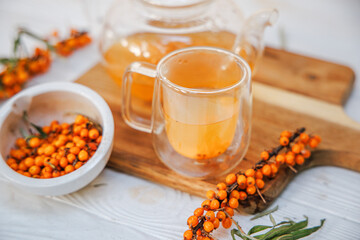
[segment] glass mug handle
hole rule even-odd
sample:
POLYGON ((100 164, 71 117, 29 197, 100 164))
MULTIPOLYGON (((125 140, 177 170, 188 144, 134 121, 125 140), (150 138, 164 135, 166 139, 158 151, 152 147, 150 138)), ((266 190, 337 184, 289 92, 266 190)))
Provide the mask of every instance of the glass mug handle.
POLYGON ((125 122, 131 127, 137 130, 149 133, 151 133, 152 129, 151 124, 151 119, 150 123, 146 124, 135 119, 131 117, 131 90, 133 81, 132 74, 136 73, 147 76, 152 78, 156 78, 156 65, 144 62, 134 62, 127 67, 123 76, 122 83, 122 106, 121 110, 122 116, 125 122))

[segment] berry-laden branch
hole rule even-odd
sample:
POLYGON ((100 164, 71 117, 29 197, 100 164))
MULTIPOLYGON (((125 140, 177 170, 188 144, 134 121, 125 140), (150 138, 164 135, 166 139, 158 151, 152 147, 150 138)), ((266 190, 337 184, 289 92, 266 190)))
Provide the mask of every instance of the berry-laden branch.
POLYGON ((249 195, 261 198, 265 203, 265 199, 262 196, 261 191, 264 187, 267 180, 274 178, 277 174, 280 167, 286 166, 296 172, 295 165, 302 165, 306 159, 310 157, 311 153, 309 148, 315 148, 321 142, 321 138, 316 135, 309 135, 305 133, 305 128, 298 128, 295 132, 283 131, 280 135, 279 141, 280 145, 270 150, 263 151, 260 156, 261 160, 256 163, 254 167, 246 170, 245 172, 241 171, 226 175, 225 182, 217 183, 217 193, 211 189, 206 193, 207 200, 203 201, 200 208, 195 209, 194 214, 188 218, 187 222, 189 229, 184 232, 184 240, 213 240, 212 236, 213 230, 218 228, 221 224, 226 229, 230 228, 233 222, 234 210, 239 207, 239 202, 246 200, 249 195))

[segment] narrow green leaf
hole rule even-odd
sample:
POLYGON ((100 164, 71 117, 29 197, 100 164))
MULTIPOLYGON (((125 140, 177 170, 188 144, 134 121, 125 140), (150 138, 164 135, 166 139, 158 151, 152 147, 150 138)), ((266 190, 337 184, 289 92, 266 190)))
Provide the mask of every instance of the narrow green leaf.
POLYGON ((42 129, 43 128, 39 126, 34 124, 35 123, 32 123, 29 121, 27 111, 24 111, 23 114, 23 118, 25 122, 29 124, 37 130, 37 131, 40 135, 39 137, 44 139, 45 137, 46 139, 47 135, 42 129))
POLYGON ((293 232, 289 234, 284 235, 276 238, 273 240, 295 240, 303 238, 310 235, 315 232, 319 230, 323 225, 325 221, 325 219, 322 219, 320 224, 321 225, 310 228, 298 230, 293 232))
POLYGON ((276 226, 276 222, 273 216, 271 215, 273 214, 269 214, 269 217, 274 227, 276 226))
POLYGON ((249 230, 248 235, 250 235, 264 230, 270 228, 272 228, 272 226, 261 225, 257 225, 253 227, 249 230))
POLYGON ((248 238, 242 235, 242 234, 239 230, 235 229, 232 229, 231 231, 231 235, 233 240, 236 240, 235 237, 236 234, 238 236, 242 238, 240 239, 247 240, 248 240, 248 238))
POLYGON ((256 215, 249 220, 254 220, 270 214, 278 210, 278 205, 272 209, 265 211, 262 212, 256 215))

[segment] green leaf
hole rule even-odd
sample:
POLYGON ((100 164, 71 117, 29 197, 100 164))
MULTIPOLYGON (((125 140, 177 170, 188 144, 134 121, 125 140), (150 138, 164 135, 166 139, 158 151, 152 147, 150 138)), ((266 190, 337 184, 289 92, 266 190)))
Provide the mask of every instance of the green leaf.
POLYGON ((250 235, 264 230, 270 228, 272 228, 272 226, 261 225, 257 225, 253 227, 249 230, 248 235, 250 235))
POLYGON ((236 240, 235 235, 239 236, 240 237, 244 240, 248 240, 249 239, 244 236, 242 236, 242 234, 239 230, 235 229, 232 229, 231 231, 231 235, 233 240, 236 240))
POLYGON ((271 213, 269 216, 272 223, 274 227, 276 226, 276 222, 273 216, 272 215, 271 213))
POLYGON ((322 219, 320 225, 311 228, 303 229, 296 231, 292 232, 292 233, 281 236, 274 239, 275 240, 294 240, 303 238, 310 235, 315 232, 319 230, 323 225, 325 221, 325 219, 322 219))
POLYGON ((278 205, 272 209, 265 211, 262 212, 256 215, 249 220, 254 220, 270 214, 278 210, 278 205))
POLYGON ((38 126, 33 123, 32 123, 29 121, 27 111, 24 111, 23 114, 23 118, 26 123, 28 123, 37 130, 40 135, 39 137, 44 139, 45 137, 46 139, 47 135, 42 129, 42 127, 38 126))

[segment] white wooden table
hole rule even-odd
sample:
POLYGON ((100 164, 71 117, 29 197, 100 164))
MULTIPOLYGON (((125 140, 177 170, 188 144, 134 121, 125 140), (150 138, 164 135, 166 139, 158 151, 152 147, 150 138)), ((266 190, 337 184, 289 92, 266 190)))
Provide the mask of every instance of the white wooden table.
MULTIPOLYGON (((181 239, 186 226, 186 220, 193 210, 201 204, 202 199, 182 192, 121 173, 106 169, 92 184, 80 191, 69 195, 58 197, 39 197, 26 194, 15 189, 0 176, 0 239, 181 239), (98 183, 105 183, 98 187, 94 187, 98 183)), ((316 1, 308 0, 299 1, 291 0, 255 0, 251 1, 237 0, 247 14, 263 7, 277 7, 280 12, 279 22, 275 28, 267 31, 266 44, 275 47, 283 47, 288 50, 344 64, 353 68, 358 77, 360 73, 360 2, 356 0, 320 0, 316 1), (285 43, 280 38, 280 33, 285 35, 285 43)), ((274 204, 279 206, 280 210, 273 215, 279 222, 284 217, 293 217, 298 220, 305 215, 309 216, 311 225, 318 224, 321 218, 327 218, 325 227, 308 239, 360 239, 360 173, 332 167, 319 167, 299 174, 274 204)), ((0 0, 0 56, 6 56, 10 54, 16 27, 25 26, 40 34, 46 34, 57 28, 60 32, 73 27, 91 27, 96 32, 98 28, 98 22, 112 0, 87 0, 79 1, 69 0, 55 1, 39 0, 0 0)), ((73 81, 99 60, 95 44, 67 59, 56 59, 49 73, 32 80, 29 86, 50 81, 73 81)), ((360 86, 358 78, 354 90, 345 108, 347 114, 360 123, 360 86)), ((237 215, 236 219, 246 229, 255 224, 269 223, 268 219, 261 219, 255 222, 248 222, 250 216, 237 215)), ((228 231, 217 230, 218 239, 230 239, 228 231)))

